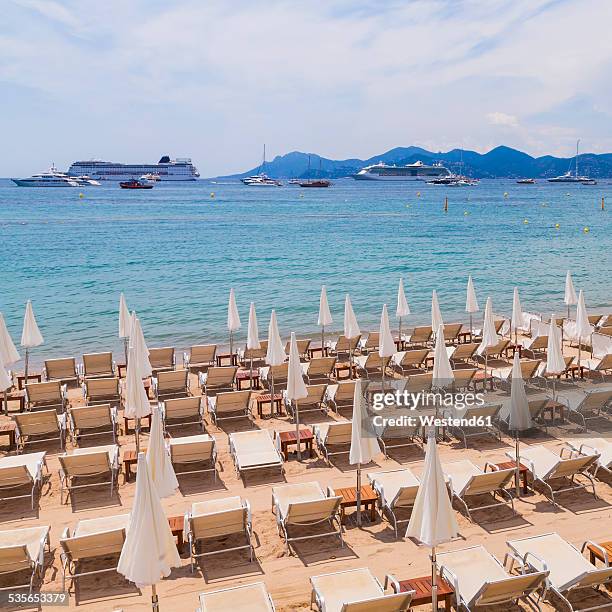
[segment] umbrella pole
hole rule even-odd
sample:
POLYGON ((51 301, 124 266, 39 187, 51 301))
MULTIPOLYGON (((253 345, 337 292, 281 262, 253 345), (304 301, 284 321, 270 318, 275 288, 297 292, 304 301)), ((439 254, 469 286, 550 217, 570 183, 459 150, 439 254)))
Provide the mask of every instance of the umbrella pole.
POLYGON ((357 472, 356 502, 356 522, 358 527, 361 527, 361 463, 358 463, 357 472))
POLYGON ((516 462, 515 473, 515 477, 516 497, 520 499, 520 472, 519 468, 520 458, 520 447, 519 434, 517 429, 515 432, 515 456, 516 462))
POLYGON ((470 337, 472 336, 473 332, 473 316, 471 312, 469 316, 470 318, 470 337))
POLYGON ((4 391, 4 413, 7 417, 8 415, 8 392, 6 388, 4 391))
POLYGON ((127 337, 123 339, 124 341, 124 353, 126 366, 127 368, 128 360, 128 339, 127 337))
POLYGON ((322 324, 321 329, 321 356, 324 357, 325 355, 325 347, 324 338, 325 336, 324 327, 322 324))
POLYGON ((432 549, 431 563, 432 562, 431 568, 432 574, 432 610, 437 612, 438 608, 437 601, 437 582, 436 559, 436 550, 435 545, 432 549))
POLYGON ((138 456, 140 449, 140 443, 139 439, 140 429, 140 417, 136 418, 135 431, 136 455, 137 454, 138 456))
POLYGON ((250 388, 252 391, 253 387, 253 376, 252 378, 253 372, 253 358, 251 353, 250 362, 250 388))
MULTIPOLYGON (((352 348, 349 347, 349 369, 350 379, 353 379, 353 372, 352 361, 353 363, 352 354, 352 348)), ((350 343, 350 338, 349 341, 350 343)))
POLYGON ((230 365, 234 365, 233 362, 233 331, 230 330, 230 365))
POLYGON ((403 346, 402 337, 402 318, 400 315, 399 319, 398 336, 398 350, 402 351, 403 346))
POLYGON ((298 461, 301 461, 301 445, 300 441, 299 418, 299 408, 298 401, 296 398, 295 403, 295 417, 296 437, 297 453, 297 457, 298 461))
POLYGON ((25 354, 25 362, 24 381, 24 385, 26 385, 28 381, 28 375, 29 355, 29 348, 26 347, 25 354))
MULTIPOLYGON (((271 408, 270 407, 271 412, 271 416, 273 415, 274 411, 275 402, 274 399, 274 380, 272 372, 270 375, 271 379, 270 387, 271 393, 271 398, 270 402, 271 408)), ((272 366, 270 366, 270 373, 272 369, 272 366)))
POLYGON ((580 366, 581 358, 581 336, 579 336, 578 339, 578 366, 580 366))
POLYGON ((158 612, 159 610, 158 598, 156 590, 156 586, 154 583, 151 588, 151 597, 152 611, 154 612, 158 612))
POLYGON ((486 394, 487 380, 487 376, 488 356, 488 347, 485 347, 485 367, 484 386, 484 391, 486 394))

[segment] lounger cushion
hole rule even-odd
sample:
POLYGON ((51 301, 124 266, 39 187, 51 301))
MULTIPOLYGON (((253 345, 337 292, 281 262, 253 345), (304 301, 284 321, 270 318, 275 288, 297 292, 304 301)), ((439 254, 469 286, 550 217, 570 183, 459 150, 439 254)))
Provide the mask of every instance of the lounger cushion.
POLYGON ((368 477, 372 483, 377 485, 377 487, 381 492, 386 506, 391 507, 401 489, 405 489, 409 487, 414 487, 418 488, 420 482, 410 469, 403 469, 391 471, 370 473, 368 477))
POLYGON ((230 441, 234 448, 236 459, 239 469, 250 468, 269 465, 277 465, 282 462, 279 453, 274 444, 268 432, 263 430, 258 431, 240 432, 230 434, 230 441))
POLYGON ((6 548, 26 545, 30 558, 42 565, 44 562, 44 547, 45 541, 50 530, 50 526, 39 526, 26 528, 0 531, 0 548, 6 548))
POLYGON ((27 454, 8 456, 0 458, 0 469, 21 466, 25 466, 34 481, 40 473, 43 464, 45 460, 46 452, 28 453, 27 454))
POLYGON ((286 516, 289 506, 292 504, 315 501, 326 498, 325 494, 318 482, 308 482, 304 483, 290 484, 277 487, 273 487, 272 492, 273 498, 279 510, 282 517, 286 516))
POLYGON ((208 593, 200 593, 200 604, 202 612, 226 612, 231 610, 233 612, 273 612, 265 585, 261 582, 252 584, 208 593))
POLYGON ((81 520, 77 523, 72 537, 80 537, 109 532, 116 531, 123 529, 127 531, 130 520, 130 513, 121 514, 98 518, 81 520))
POLYGON ((380 586, 368 568, 362 568, 338 573, 311 577, 311 582, 314 589, 323 596, 325 603, 325 612, 341 612, 345 603, 367 600, 381 597, 383 592, 380 586))

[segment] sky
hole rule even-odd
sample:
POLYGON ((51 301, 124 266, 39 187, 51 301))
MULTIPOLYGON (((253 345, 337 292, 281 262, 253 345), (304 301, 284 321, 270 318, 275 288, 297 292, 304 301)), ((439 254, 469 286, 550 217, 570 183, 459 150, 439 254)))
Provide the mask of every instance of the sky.
POLYGON ((0 0, 0 176, 30 175, 54 165, 65 170, 75 159, 99 159, 128 162, 157 162, 160 156, 191 157, 204 177, 243 171, 259 164, 264 142, 268 158, 294 150, 317 153, 333 159, 374 156, 396 146, 418 145, 434 151, 464 148, 484 152, 502 143, 536 155, 572 156, 577 138, 581 138, 581 152, 612 152, 612 45, 609 41, 612 6, 611 0, 248 0, 0 0))

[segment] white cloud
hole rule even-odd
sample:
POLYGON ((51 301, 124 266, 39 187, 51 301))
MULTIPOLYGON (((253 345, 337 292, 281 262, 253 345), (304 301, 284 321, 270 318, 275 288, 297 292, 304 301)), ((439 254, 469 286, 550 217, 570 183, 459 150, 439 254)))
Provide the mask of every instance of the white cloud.
POLYGON ((498 111, 496 112, 487 113, 486 117, 489 123, 493 125, 497 125, 515 128, 518 127, 519 123, 518 119, 516 116, 501 112, 498 111))

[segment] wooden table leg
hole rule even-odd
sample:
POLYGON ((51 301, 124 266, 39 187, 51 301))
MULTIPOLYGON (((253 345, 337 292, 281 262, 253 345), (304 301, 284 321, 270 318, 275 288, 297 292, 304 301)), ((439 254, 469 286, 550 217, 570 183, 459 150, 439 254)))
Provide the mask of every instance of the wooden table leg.
POLYGON ((369 502, 370 508, 370 518, 372 523, 374 523, 376 520, 376 513, 375 502, 369 502))
POLYGON ((526 471, 524 472, 523 473, 523 495, 527 495, 528 493, 528 472, 526 471))

